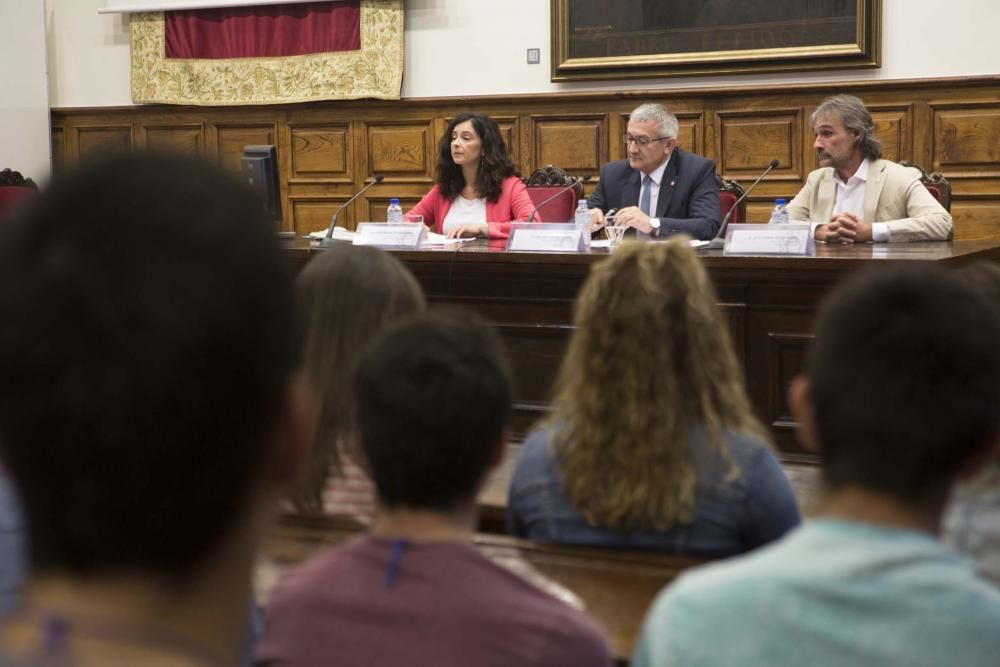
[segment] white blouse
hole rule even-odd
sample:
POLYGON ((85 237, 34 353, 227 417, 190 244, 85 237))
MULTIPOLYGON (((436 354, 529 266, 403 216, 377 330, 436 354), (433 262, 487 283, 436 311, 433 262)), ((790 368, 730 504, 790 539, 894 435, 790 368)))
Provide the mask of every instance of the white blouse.
POLYGON ((463 225, 472 224, 487 224, 485 198, 473 199, 466 199, 460 195, 455 197, 442 225, 442 233, 447 234, 451 228, 463 225))

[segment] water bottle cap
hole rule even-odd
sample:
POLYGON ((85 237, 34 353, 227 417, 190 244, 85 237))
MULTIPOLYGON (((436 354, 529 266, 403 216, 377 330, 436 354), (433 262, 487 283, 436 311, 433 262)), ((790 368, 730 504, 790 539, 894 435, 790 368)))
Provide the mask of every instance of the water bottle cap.
POLYGON ((578 202, 578 207, 581 206, 586 206, 588 200, 586 199, 579 199, 578 202))
POLYGON ((785 205, 786 201, 784 198, 779 198, 775 200, 776 207, 777 206, 781 206, 785 205))
POLYGON ((399 203, 399 199, 397 198, 390 198, 390 205, 398 205, 399 203))

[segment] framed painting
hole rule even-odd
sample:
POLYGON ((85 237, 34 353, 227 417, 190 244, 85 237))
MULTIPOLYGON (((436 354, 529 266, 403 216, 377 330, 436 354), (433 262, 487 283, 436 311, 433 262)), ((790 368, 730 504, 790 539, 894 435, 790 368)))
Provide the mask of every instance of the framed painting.
POLYGON ((552 81, 564 81, 797 71, 856 68, 874 68, 880 66, 881 0, 645 0, 551 0, 552 81))

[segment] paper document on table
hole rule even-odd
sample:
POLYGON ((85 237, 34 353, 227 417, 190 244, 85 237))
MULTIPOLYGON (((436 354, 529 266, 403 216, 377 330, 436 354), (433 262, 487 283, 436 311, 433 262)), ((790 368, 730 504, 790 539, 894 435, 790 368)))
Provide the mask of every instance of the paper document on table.
POLYGON ((423 243, 424 247, 431 246, 442 246, 450 244, 467 242, 476 240, 476 237, 458 238, 453 238, 449 239, 446 235, 436 233, 428 231, 427 235, 423 243))
MULTIPOLYGON (((332 236, 333 239, 340 241, 346 241, 353 242, 356 233, 345 228, 338 225, 334 229, 332 236)), ((327 230, 326 229, 309 233, 306 237, 312 240, 322 240, 326 238, 327 230)))

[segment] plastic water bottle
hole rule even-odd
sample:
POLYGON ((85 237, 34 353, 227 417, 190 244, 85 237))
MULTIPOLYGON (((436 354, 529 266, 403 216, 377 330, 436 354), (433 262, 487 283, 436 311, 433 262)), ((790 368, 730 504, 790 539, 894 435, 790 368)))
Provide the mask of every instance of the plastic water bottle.
POLYGON ((785 224, 789 223, 789 215, 786 206, 786 199, 780 198, 775 200, 775 206, 770 217, 769 224, 785 224))
POLYGON ((590 231, 591 221, 586 199, 579 199, 574 219, 576 228, 582 230, 582 236, 585 247, 589 249, 591 245, 591 235, 590 231))
POLYGON ((387 211, 387 222, 391 224, 396 223, 403 223, 403 212, 398 198, 391 198, 387 211))

